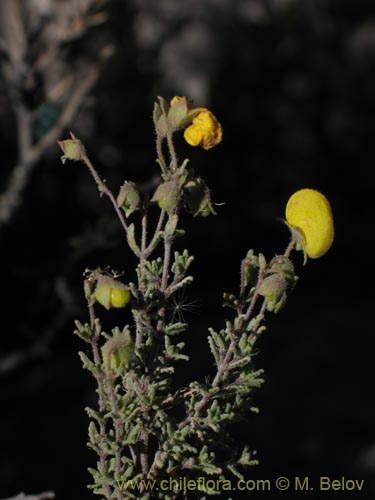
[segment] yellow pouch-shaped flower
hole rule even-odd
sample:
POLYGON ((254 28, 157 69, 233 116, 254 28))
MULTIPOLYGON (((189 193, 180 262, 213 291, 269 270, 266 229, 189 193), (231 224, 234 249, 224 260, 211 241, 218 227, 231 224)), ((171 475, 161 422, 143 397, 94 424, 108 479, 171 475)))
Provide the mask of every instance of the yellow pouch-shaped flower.
POLYGON ((206 150, 210 149, 220 143, 222 139, 222 129, 221 125, 213 114, 209 110, 203 109, 193 120, 191 125, 184 130, 184 137, 186 142, 192 146, 201 146, 206 150))
POLYGON ((115 308, 121 308, 127 305, 131 298, 131 294, 127 287, 120 282, 108 276, 103 275, 99 275, 96 287, 94 294, 96 301, 103 305, 106 309, 115 308))
POLYGON ((289 198, 286 208, 286 220, 289 225, 298 229, 303 238, 302 246, 307 256, 313 259, 318 258, 325 254, 330 248, 334 239, 334 224, 330 204, 326 197, 318 191, 306 188, 296 192, 289 198))

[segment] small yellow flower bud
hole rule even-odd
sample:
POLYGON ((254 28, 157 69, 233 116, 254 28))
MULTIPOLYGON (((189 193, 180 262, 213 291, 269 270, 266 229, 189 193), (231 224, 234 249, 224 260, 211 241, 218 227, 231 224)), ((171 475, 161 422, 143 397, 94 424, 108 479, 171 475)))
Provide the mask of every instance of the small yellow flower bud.
POLYGON ((330 204, 326 197, 318 191, 306 188, 296 192, 289 198, 286 208, 286 220, 289 225, 297 229, 302 235, 303 240, 302 245, 307 256, 313 259, 318 258, 325 254, 330 248, 334 239, 334 224, 330 204))
POLYGON ((192 146, 201 146, 206 150, 210 149, 220 143, 222 139, 222 129, 221 125, 213 114, 208 110, 203 108, 194 118, 191 125, 185 129, 184 136, 186 142, 192 146))

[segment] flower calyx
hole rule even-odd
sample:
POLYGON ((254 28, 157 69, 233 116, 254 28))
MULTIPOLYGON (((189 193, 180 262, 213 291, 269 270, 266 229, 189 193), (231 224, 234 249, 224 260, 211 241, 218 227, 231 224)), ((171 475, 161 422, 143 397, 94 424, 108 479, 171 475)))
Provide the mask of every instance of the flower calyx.
POLYGON ((264 297, 267 301, 267 310, 276 313, 284 306, 288 295, 293 289, 299 278, 295 275, 293 263, 289 258, 283 255, 279 255, 270 261, 264 278, 261 282, 258 289, 258 294, 264 297))
POLYGON ((117 376, 128 366, 132 358, 135 349, 135 345, 131 337, 130 330, 126 326, 122 332, 117 326, 113 331, 113 336, 105 342, 101 349, 104 370, 108 373, 114 372, 117 376))
POLYGON ((194 217, 198 216, 202 217, 206 217, 211 214, 216 215, 211 198, 210 191, 205 182, 202 178, 198 177, 193 178, 186 183, 184 187, 184 201, 187 208, 191 212, 194 217))
POLYGON ((154 202, 158 202, 159 207, 169 213, 173 213, 177 207, 179 203, 181 195, 181 189, 179 184, 178 175, 173 175, 170 179, 165 182, 161 183, 157 188, 151 200, 154 202))
POLYGON ((86 155, 86 151, 81 141, 75 137, 75 135, 70 131, 71 139, 61 140, 63 141, 57 141, 60 147, 64 154, 60 158, 63 164, 68 160, 77 161, 82 161, 86 155))
POLYGON ((117 206, 123 210, 127 218, 140 207, 140 196, 136 188, 135 183, 129 181, 125 181, 125 183, 121 186, 120 191, 117 197, 117 206))

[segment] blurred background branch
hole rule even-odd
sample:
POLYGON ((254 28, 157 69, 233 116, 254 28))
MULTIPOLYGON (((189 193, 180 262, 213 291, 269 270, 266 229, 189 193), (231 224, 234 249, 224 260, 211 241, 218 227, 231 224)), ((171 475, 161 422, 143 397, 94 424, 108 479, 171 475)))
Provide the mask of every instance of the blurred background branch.
POLYGON ((22 201, 23 192, 35 167, 45 152, 58 138, 66 127, 71 123, 99 76, 101 64, 113 51, 109 45, 99 47, 96 58, 91 57, 86 52, 82 52, 72 65, 69 43, 83 38, 88 29, 104 22, 107 17, 105 12, 98 10, 106 3, 101 0, 85 0, 61 2, 53 2, 49 0, 3 0, 0 4, 0 46, 2 57, 1 73, 14 117, 17 133, 18 160, 16 166, 12 168, 5 187, 0 197, 0 228, 10 222, 15 211, 22 201))
POLYGON ((25 495, 25 493, 21 493, 14 497, 8 498, 3 500, 40 500, 51 499, 55 498, 55 494, 52 492, 43 492, 43 493, 32 495, 25 495))

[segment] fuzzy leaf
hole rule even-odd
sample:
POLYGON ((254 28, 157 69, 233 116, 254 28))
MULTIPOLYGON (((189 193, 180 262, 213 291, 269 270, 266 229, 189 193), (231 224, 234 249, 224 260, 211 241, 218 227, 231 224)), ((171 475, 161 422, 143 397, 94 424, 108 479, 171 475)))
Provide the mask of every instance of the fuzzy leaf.
POLYGON ((178 290, 183 288, 191 284, 193 280, 193 277, 191 276, 187 276, 176 284, 172 285, 168 288, 168 295, 172 295, 174 293, 178 290))
POLYGON ((138 421, 132 428, 123 441, 123 445, 135 444, 137 442, 139 433, 142 427, 142 422, 138 421))
POLYGON ((221 359, 219 352, 213 338, 212 337, 208 337, 208 340, 210 348, 215 360, 217 366, 220 363, 221 359))
POLYGON ((166 237, 170 237, 173 236, 176 230, 178 222, 178 216, 175 214, 169 218, 169 219, 165 227, 165 235, 166 237))
POLYGON ((89 324, 87 323, 84 325, 77 320, 75 322, 76 328, 74 331, 74 333, 86 342, 91 338, 92 332, 89 324))
POLYGON ((83 366, 83 368, 88 370, 89 371, 94 375, 98 374, 100 371, 99 367, 96 366, 94 362, 92 362, 84 352, 80 351, 78 354, 82 362, 83 366))
POLYGON ((135 227, 133 223, 128 226, 127 239, 129 246, 137 256, 140 254, 140 250, 139 247, 136 242, 135 237, 135 227))
POLYGON ((155 128, 157 128, 157 125, 159 120, 162 115, 162 111, 160 106, 159 104, 155 102, 154 104, 153 113, 153 120, 155 128))
POLYGON ((177 335, 187 330, 188 324, 186 323, 181 322, 177 322, 166 326, 165 330, 165 334, 168 335, 177 335))

